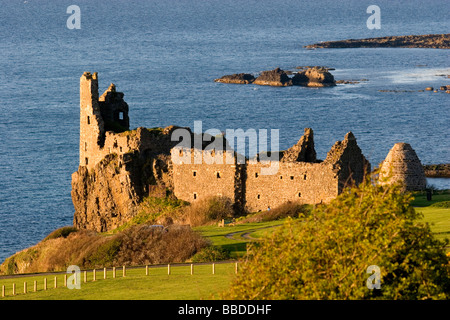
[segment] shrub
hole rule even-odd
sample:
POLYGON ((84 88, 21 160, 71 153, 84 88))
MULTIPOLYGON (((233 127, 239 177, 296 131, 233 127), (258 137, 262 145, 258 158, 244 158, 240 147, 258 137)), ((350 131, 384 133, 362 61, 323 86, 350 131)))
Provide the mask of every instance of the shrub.
POLYGON ((195 254, 192 258, 193 263, 194 262, 208 262, 225 260, 230 259, 230 252, 227 250, 221 247, 212 246, 208 246, 195 254))
POLYGON ((198 233, 193 231, 189 226, 171 225, 166 228, 159 228, 148 225, 141 225, 139 226, 134 226, 126 230, 121 236, 121 245, 115 261, 120 265, 124 264, 129 265, 158 264, 163 263, 182 262, 188 259, 198 251, 207 246, 207 242, 198 233))
POLYGON ((234 217, 234 212, 233 205, 230 199, 226 197, 220 196, 206 198, 205 199, 196 201, 189 206, 185 208, 184 213, 185 218, 188 224, 192 226, 198 226, 208 224, 212 224, 217 222, 223 219, 228 219, 234 217))
POLYGON ((290 219, 266 239, 249 247, 248 254, 231 289, 223 294, 224 299, 428 299, 448 299, 450 290, 450 265, 444 249, 447 242, 441 242, 434 238, 428 225, 421 221, 421 215, 410 206, 411 196, 401 191, 401 187, 394 185, 379 186, 367 180, 358 187, 346 190, 328 205, 318 207, 305 219, 295 221, 290 219), (371 265, 378 265, 381 271, 381 289, 368 290, 366 283, 369 276, 366 269, 371 265))

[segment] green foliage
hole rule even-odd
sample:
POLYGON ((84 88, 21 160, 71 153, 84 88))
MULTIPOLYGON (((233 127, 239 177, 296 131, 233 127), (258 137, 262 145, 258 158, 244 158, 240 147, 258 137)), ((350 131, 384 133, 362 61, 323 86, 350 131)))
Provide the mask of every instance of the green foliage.
POLYGON ((221 247, 211 246, 207 246, 209 247, 204 248, 195 254, 192 258, 192 262, 209 262, 225 260, 230 259, 230 252, 227 250, 221 247))
POLYGON ((143 199, 140 205, 138 214, 130 220, 121 226, 112 231, 111 233, 114 233, 122 231, 136 225, 147 224, 155 224, 159 218, 166 217, 168 221, 173 217, 175 217, 181 214, 181 209, 189 204, 185 201, 170 197, 161 198, 155 197, 147 197, 143 199))
POLYGON ((110 240, 98 246, 95 251, 92 252, 89 256, 85 258, 86 260, 84 264, 85 266, 94 267, 100 267, 113 265, 116 259, 116 257, 121 247, 122 243, 122 239, 119 237, 115 237, 110 240))
POLYGON ((55 239, 60 237, 67 238, 67 236, 73 232, 77 232, 79 230, 72 226, 67 226, 58 229, 52 232, 46 237, 42 240, 45 241, 52 239, 55 239))
POLYGON ((223 294, 223 298, 230 299, 428 299, 448 299, 450 295, 450 272, 449 258, 445 255, 444 248, 447 243, 436 240, 433 236, 428 225, 421 221, 421 215, 410 206, 411 196, 402 192, 400 187, 394 185, 382 187, 366 181, 357 188, 348 189, 329 204, 317 207, 309 216, 302 220, 288 219, 284 226, 279 228, 263 241, 250 245, 246 260, 230 290, 223 294), (378 265, 381 270, 381 289, 367 289, 366 282, 370 275, 366 269, 371 265, 378 265))
POLYGON ((441 201, 443 202, 438 202, 434 203, 429 207, 444 208, 450 208, 450 201, 441 201))

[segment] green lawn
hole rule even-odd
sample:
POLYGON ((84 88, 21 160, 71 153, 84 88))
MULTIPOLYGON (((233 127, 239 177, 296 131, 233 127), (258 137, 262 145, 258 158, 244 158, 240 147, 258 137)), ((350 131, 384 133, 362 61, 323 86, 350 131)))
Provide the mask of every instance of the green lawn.
MULTIPOLYGON (((112 270, 108 270, 107 279, 103 279, 103 270, 97 270, 97 281, 92 281, 92 271, 87 272, 88 281, 81 284, 81 289, 70 289, 63 287, 64 280, 64 274, 57 274, 58 288, 54 288, 54 275, 40 275, 24 277, 5 278, 0 277, 0 289, 4 284, 6 291, 6 296, 0 300, 18 299, 37 300, 69 300, 74 299, 99 300, 188 300, 211 299, 228 288, 235 274, 235 263, 215 263, 215 274, 212 274, 212 264, 195 265, 193 275, 190 274, 190 266, 176 265, 172 266, 170 275, 167 274, 167 266, 162 266, 149 268, 149 275, 145 275, 145 268, 127 269, 127 276, 123 278, 121 268, 117 269, 117 277, 112 279, 112 270), (33 292, 33 283, 36 279, 38 283, 37 292, 33 292), (27 282, 28 294, 23 293, 24 281, 27 282), (48 289, 43 291, 43 283, 46 276, 48 289), (16 286, 16 295, 12 296, 12 288, 14 282, 16 286)), ((247 243, 263 236, 283 224, 285 220, 266 222, 220 226, 206 226, 194 228, 216 246, 220 246, 231 251, 232 258, 239 258, 245 254, 247 243)), ((438 239, 450 238, 450 208, 435 206, 435 202, 450 201, 450 194, 433 195, 433 201, 427 201, 425 195, 416 195, 412 205, 424 215, 424 221, 430 223, 432 230, 438 239)), ((80 278, 83 282, 83 273, 80 278)))
MULTIPOLYGON (((413 201, 412 204, 417 212, 421 212, 424 216, 423 220, 430 224, 431 229, 437 238, 441 240, 448 238, 450 239, 450 208, 436 206, 437 203, 445 201, 450 201, 450 194, 446 193, 442 194, 433 195, 431 201, 427 201, 425 195, 417 195, 413 201)), ((450 251, 450 248, 447 248, 447 251, 450 251)))
POLYGON ((57 274, 58 288, 54 288, 54 275, 25 277, 4 279, 0 277, 0 287, 5 285, 5 297, 0 300, 123 300, 189 300, 212 299, 228 287, 235 274, 235 263, 215 263, 215 274, 212 274, 212 264, 202 265, 194 265, 194 274, 190 274, 190 266, 171 266, 171 275, 167 274, 167 266, 153 268, 149 268, 149 275, 145 275, 145 268, 127 269, 126 278, 122 277, 122 269, 117 269, 116 278, 112 279, 112 270, 108 270, 107 279, 103 279, 103 270, 97 270, 96 281, 93 281, 92 271, 88 272, 88 281, 84 283, 83 271, 81 275, 81 289, 69 289, 63 286, 64 282, 64 274, 57 274), (27 282, 28 294, 23 294, 24 281, 27 282), (33 292, 33 284, 36 279, 38 284, 37 291, 33 292), (16 295, 12 295, 13 282, 16 284, 16 295), (44 280, 47 276, 47 290, 44 290, 44 280))
POLYGON ((230 251, 231 253, 231 258, 236 259, 242 257, 246 252, 246 247, 247 243, 261 237, 268 232, 273 231, 273 228, 283 224, 284 220, 277 220, 275 221, 252 223, 246 223, 234 225, 225 225, 224 227, 212 226, 204 226, 195 228, 195 230, 199 231, 203 236, 211 241, 213 245, 221 247, 230 251))

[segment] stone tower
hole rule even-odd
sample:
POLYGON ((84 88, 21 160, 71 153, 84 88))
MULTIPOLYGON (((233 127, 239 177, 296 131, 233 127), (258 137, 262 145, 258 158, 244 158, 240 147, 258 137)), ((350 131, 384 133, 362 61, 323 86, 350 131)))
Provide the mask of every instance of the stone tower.
POLYGON ((80 166, 84 166, 91 167, 100 160, 99 149, 103 145, 105 132, 104 127, 104 123, 99 106, 98 83, 97 73, 92 73, 86 72, 81 76, 80 83, 80 162, 80 166))
POLYGON ((413 148, 407 143, 396 143, 389 152, 386 158, 381 164, 379 177, 382 183, 402 183, 406 191, 424 190, 426 186, 426 177, 421 162, 413 148))
MULTIPOLYGON (((111 84, 107 90, 99 98, 98 87, 98 80, 97 73, 84 72, 80 79, 80 144, 79 148, 80 152, 79 166, 85 166, 89 169, 93 168, 97 163, 101 161, 106 154, 111 152, 112 146, 105 148, 105 142, 109 136, 112 145, 115 146, 117 142, 113 134, 129 130, 128 104, 123 100, 124 93, 116 91, 115 85, 111 84)), ((117 149, 126 149, 117 147, 117 149)))

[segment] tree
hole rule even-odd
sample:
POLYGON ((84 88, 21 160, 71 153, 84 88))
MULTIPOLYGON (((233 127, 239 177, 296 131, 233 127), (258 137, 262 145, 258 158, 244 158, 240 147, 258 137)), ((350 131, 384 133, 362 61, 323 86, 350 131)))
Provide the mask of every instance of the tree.
POLYGON ((411 195, 403 192, 399 185, 382 185, 368 179, 357 187, 347 189, 329 204, 319 206, 305 219, 289 220, 269 237, 258 243, 251 245, 237 277, 229 290, 221 296, 226 299, 425 299, 448 299, 450 295, 450 265, 444 249, 447 243, 434 239, 428 224, 421 222, 421 215, 410 205, 411 195), (379 266, 381 273, 381 289, 369 289, 365 282, 372 275, 367 272, 367 268, 372 265, 379 266))

